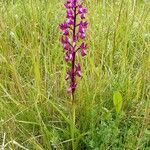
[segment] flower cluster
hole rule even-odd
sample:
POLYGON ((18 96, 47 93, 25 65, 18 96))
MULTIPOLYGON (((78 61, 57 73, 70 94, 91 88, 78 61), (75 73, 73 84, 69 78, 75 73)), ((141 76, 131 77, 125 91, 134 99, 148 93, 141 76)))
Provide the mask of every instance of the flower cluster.
POLYGON ((75 90, 77 85, 76 80, 76 76, 81 77, 81 68, 80 64, 76 62, 76 55, 79 50, 80 52, 83 57, 86 55, 87 44, 84 43, 85 35, 86 30, 88 25, 87 21, 85 21, 85 16, 87 12, 87 10, 83 5, 83 0, 81 3, 81 0, 66 0, 65 6, 66 10, 66 20, 61 24, 60 25, 60 29, 62 30, 63 34, 61 40, 61 42, 64 48, 65 52, 65 58, 66 62, 71 63, 71 69, 67 71, 67 73, 66 80, 70 80, 70 85, 68 89, 69 94, 70 93, 74 93, 75 90))

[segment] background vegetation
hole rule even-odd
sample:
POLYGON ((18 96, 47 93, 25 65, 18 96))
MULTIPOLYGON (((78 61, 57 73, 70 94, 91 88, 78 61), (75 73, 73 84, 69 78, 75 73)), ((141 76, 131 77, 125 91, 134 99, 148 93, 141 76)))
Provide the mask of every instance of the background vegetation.
MULTIPOLYGON (((81 150, 150 150, 150 109, 149 105, 150 101, 150 49, 149 45, 150 33, 150 25, 148 22, 150 19, 149 11, 150 5, 149 0, 87 0, 86 4, 89 10, 88 15, 89 28, 88 29, 87 41, 89 46, 87 58, 81 60, 82 66, 83 78, 78 81, 78 88, 76 92, 76 120, 75 139, 76 149, 81 150), (115 105, 116 93, 122 103, 121 110, 115 105)), ((1 149, 15 150, 19 150, 23 149, 28 150, 49 150, 53 149, 60 150, 67 150, 71 149, 70 125, 71 120, 69 116, 70 112, 70 96, 66 92, 67 84, 65 80, 66 71, 67 67, 64 58, 63 49, 60 44, 60 33, 58 27, 59 23, 63 21, 65 10, 63 6, 64 1, 56 0, 0 0, 0 141, 1 149)))

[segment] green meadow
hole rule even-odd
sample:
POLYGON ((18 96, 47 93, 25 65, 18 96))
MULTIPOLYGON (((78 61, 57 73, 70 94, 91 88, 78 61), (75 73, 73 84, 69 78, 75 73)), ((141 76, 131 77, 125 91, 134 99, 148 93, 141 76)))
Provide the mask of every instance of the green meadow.
POLYGON ((68 82, 65 79, 66 73, 68 66, 64 59, 65 54, 62 46, 60 43, 61 33, 58 25, 63 22, 65 18, 65 9, 63 5, 66 0, 0 0, 0 150, 150 150, 150 0, 86 0, 85 4, 88 9, 87 19, 89 24, 87 30, 86 41, 88 44, 87 56, 84 58, 78 57, 82 67, 82 78, 77 80, 78 84, 75 93, 75 124, 71 114, 72 110, 71 95, 67 93, 68 82))

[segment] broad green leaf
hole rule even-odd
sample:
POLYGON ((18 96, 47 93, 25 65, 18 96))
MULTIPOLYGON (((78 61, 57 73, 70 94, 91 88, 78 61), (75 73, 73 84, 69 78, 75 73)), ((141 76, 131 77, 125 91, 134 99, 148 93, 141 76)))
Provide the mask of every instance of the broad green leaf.
POLYGON ((122 106, 122 101, 123 101, 121 93, 119 91, 115 91, 117 92, 114 92, 113 97, 113 102, 116 109, 116 111, 118 114, 121 110, 122 106))

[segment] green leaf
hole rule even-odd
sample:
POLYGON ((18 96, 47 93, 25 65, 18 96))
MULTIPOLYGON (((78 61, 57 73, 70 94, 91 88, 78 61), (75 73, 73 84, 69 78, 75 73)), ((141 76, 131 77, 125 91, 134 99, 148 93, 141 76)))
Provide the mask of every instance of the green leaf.
POLYGON ((114 92, 113 97, 113 102, 116 109, 116 112, 119 113, 121 111, 123 98, 122 97, 121 93, 119 91, 115 91, 117 92, 114 92))

